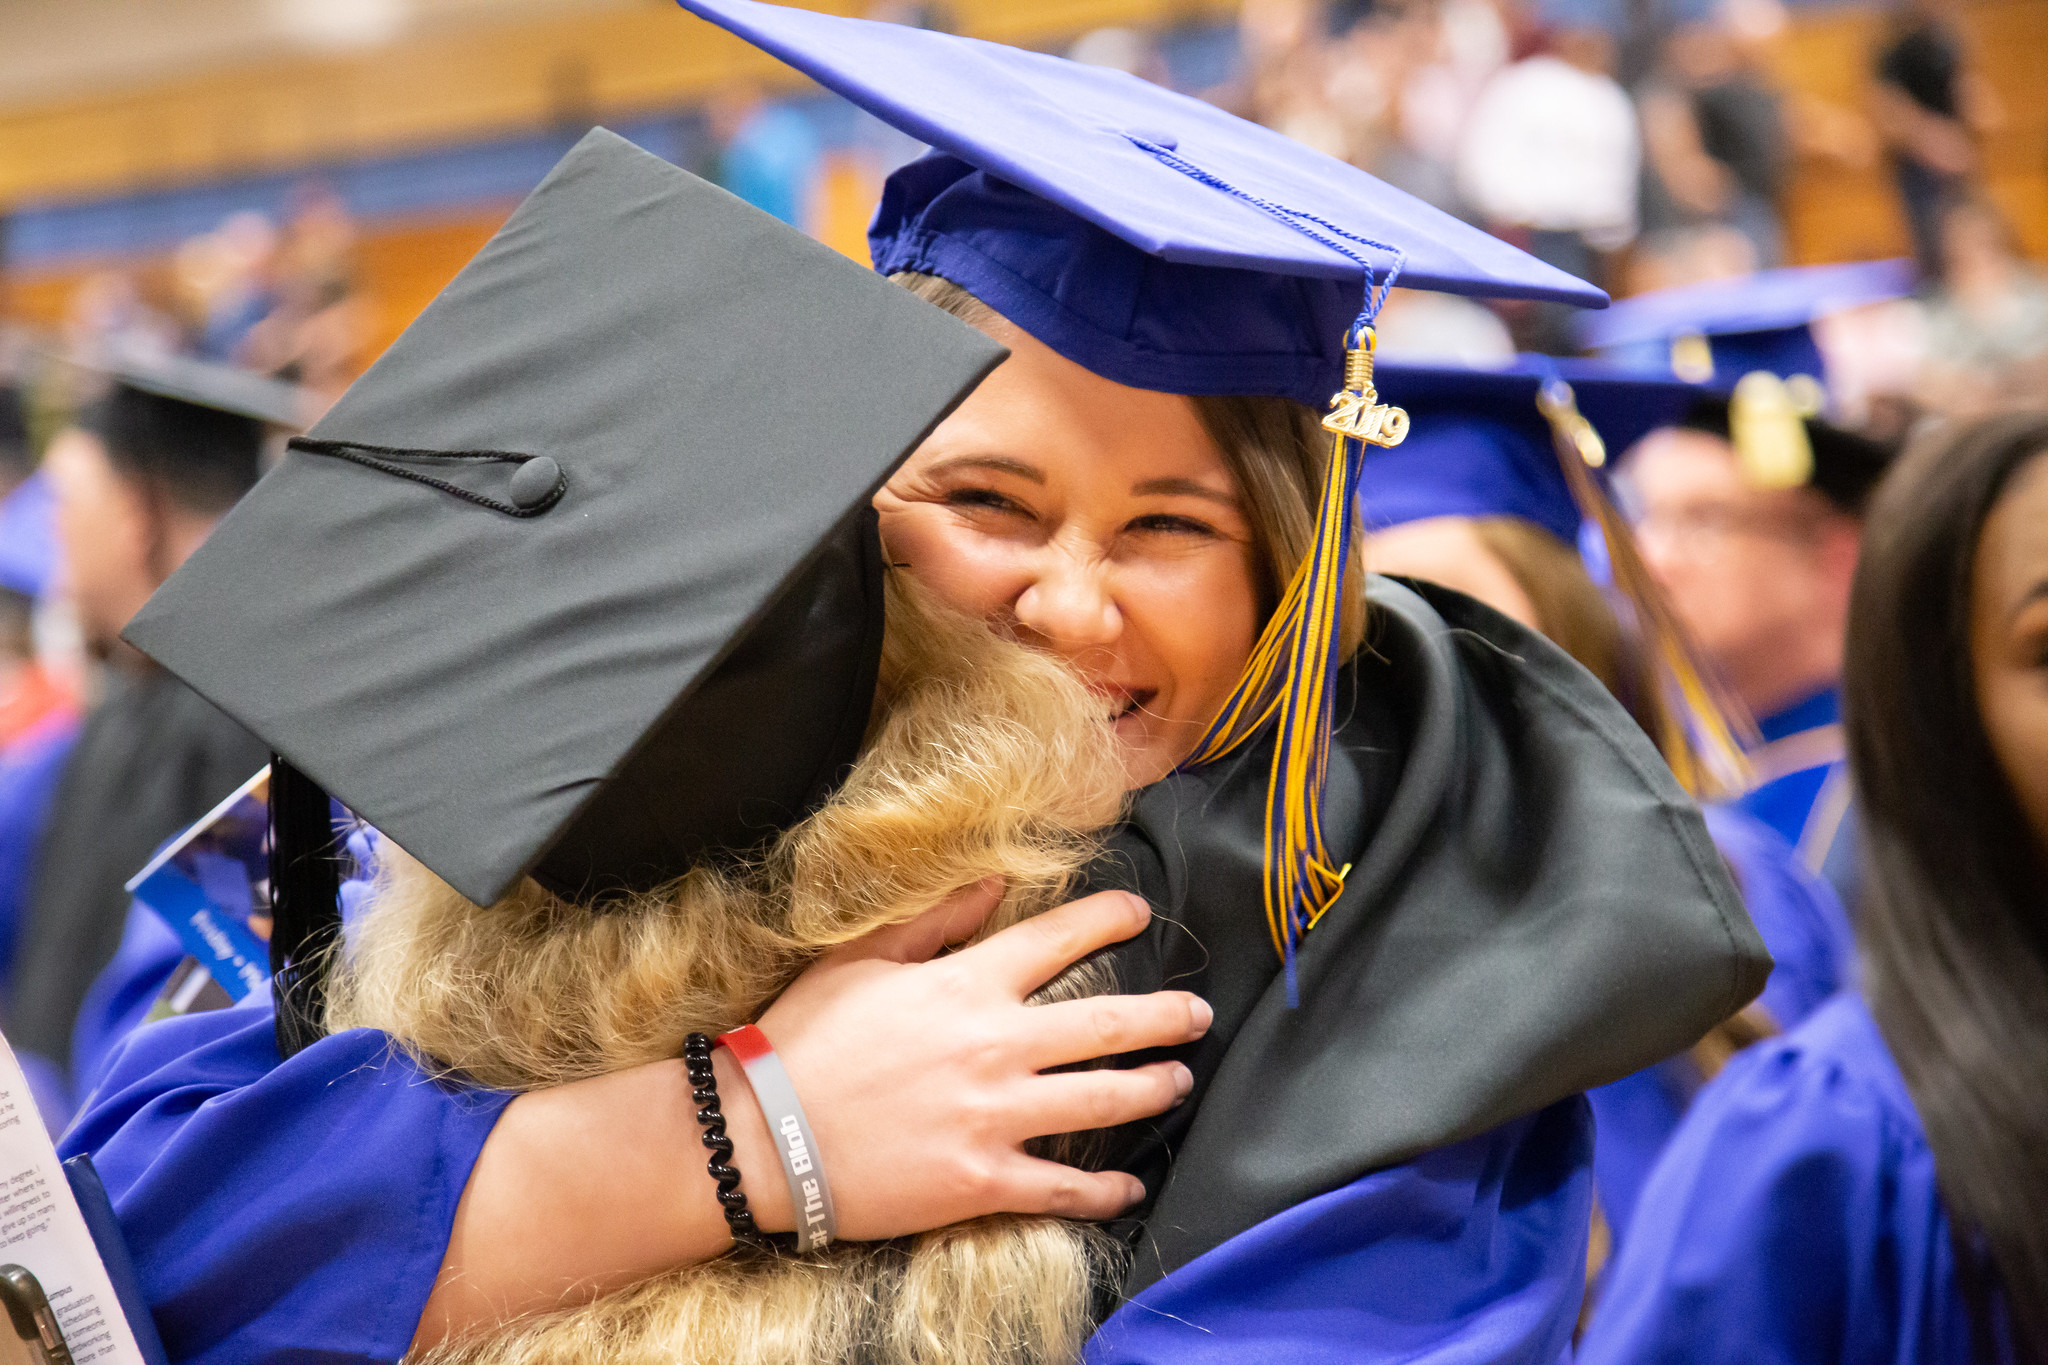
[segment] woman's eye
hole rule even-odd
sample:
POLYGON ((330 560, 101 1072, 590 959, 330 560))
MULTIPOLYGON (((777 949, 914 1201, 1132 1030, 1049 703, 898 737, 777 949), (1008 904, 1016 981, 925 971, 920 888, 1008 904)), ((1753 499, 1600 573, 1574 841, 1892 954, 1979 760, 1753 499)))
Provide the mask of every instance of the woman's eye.
POLYGON ((1025 510, 1012 499, 992 489, 978 488, 963 488, 949 491, 944 500, 948 506, 1014 512, 1025 510))
POLYGON ((1137 531, 1174 533, 1212 537, 1217 534, 1214 527, 1197 519, 1173 514, 1154 514, 1135 519, 1128 524, 1128 529, 1137 531))

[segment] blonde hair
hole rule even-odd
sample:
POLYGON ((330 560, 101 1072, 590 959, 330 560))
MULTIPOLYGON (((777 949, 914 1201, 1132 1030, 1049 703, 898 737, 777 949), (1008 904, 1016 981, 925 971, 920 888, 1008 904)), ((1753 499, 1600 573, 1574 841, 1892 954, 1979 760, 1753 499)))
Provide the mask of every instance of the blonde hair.
MULTIPOLYGON (((1058 903, 1098 847, 1093 833, 1119 816, 1123 771, 1099 702, 1055 659, 999 639, 983 625, 937 608, 892 574, 881 686, 866 748, 839 793, 756 858, 729 866, 700 866, 664 888, 601 908, 563 901, 529 880, 497 904, 480 909, 395 848, 383 861, 378 889, 331 982, 328 1028, 379 1027, 431 1071, 513 1091, 553 1085, 676 1056, 688 1031, 718 1032, 754 1018, 804 966, 835 945, 915 916, 958 887, 997 875, 1008 891, 986 933, 1058 903)), ((1114 1279, 1122 1248, 1093 1225, 1048 1218, 993 1217, 883 1244, 842 1243, 814 1256, 732 1257, 674 1271, 580 1306, 522 1319, 424 1354, 422 1360, 498 1365, 718 1362, 722 1365, 1033 1365, 1076 1360, 1090 1325, 1091 1285, 1114 1279)), ((1042 993, 1062 998, 1111 988, 1106 969, 1086 963, 1042 993)))

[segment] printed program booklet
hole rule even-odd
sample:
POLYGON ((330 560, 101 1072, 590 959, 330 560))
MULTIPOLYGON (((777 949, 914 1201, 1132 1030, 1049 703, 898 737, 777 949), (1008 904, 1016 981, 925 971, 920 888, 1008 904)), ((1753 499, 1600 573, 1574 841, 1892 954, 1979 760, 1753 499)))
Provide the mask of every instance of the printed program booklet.
POLYGON ((121 1309, 118 1297, 30 1094, 29 1087, 11 1048, 0 1038, 0 1178, 6 1185, 0 1199, 0 1263, 20 1264, 36 1277, 54 1310, 76 1365, 147 1365, 145 1357, 121 1309))
POLYGON ((186 952, 207 970, 204 975, 182 970, 174 985, 192 994, 173 1014, 206 1007, 196 998, 210 976, 232 1003, 261 987, 269 976, 268 786, 269 768, 265 767, 167 846, 125 885, 128 892, 155 912, 175 932, 186 952))

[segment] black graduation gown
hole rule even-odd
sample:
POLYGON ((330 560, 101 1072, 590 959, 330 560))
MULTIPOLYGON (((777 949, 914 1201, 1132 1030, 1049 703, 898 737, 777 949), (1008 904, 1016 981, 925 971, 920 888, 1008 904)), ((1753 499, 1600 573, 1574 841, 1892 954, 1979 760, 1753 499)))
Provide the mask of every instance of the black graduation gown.
POLYGON ((1462 595, 1426 584, 1372 579, 1366 646, 1343 672, 1325 808, 1325 836, 1337 866, 1352 864, 1341 897, 1299 944, 1299 1008, 1291 1008, 1262 910, 1262 831, 1270 742, 1146 788, 1090 883, 1139 890, 1156 909, 1150 929, 1112 954, 1124 990, 1192 989, 1212 1002, 1217 1019, 1204 1041, 1175 1051, 1195 1072, 1194 1103, 1116 1133, 1106 1162, 1141 1174, 1151 1194, 1126 1294, 1300 1201, 1623 1076, 1681 1050, 1760 992, 1772 964, 1698 812, 1640 728, 1593 677, 1548 641, 1462 595))
POLYGON ((105 695, 89 715, 63 772, 36 853, 33 888, 5 1031, 11 1043, 62 1063, 68 1059, 74 1022, 89 986, 119 946, 129 901, 124 885, 166 840, 206 814, 269 760, 261 742, 173 676, 149 664, 141 669, 108 668, 105 695))

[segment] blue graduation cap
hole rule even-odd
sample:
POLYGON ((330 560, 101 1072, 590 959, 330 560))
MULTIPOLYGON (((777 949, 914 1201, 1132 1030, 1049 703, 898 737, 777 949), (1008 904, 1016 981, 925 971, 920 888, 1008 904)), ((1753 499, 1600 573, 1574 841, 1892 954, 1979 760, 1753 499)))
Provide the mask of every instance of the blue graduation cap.
POLYGON ((54 496, 45 475, 39 471, 18 485, 0 501, 0 588, 31 598, 40 598, 49 590, 57 565, 57 549, 54 522, 54 496))
POLYGON ((684 7, 757 45, 935 150, 891 176, 869 237, 877 270, 934 273, 962 286, 1059 353, 1106 377, 1137 387, 1189 394, 1282 394, 1320 409, 1341 384, 1345 335, 1365 287, 1398 273, 1404 287, 1603 306, 1605 293, 1345 163, 1214 107, 1121 72, 965 37, 745 0, 680 0, 684 7))
POLYGON ((1407 287, 1604 306, 1604 293, 1340 161, 1216 108, 1124 73, 972 39, 746 0, 679 0, 683 7, 768 51, 934 151, 891 175, 869 234, 876 270, 933 274, 962 287, 1061 355, 1116 383, 1185 395, 1277 395, 1322 409, 1333 440, 1311 549, 1258 642, 1245 672, 1189 764, 1212 763, 1277 726, 1269 787, 1265 911, 1292 990, 1294 942, 1341 890, 1343 875, 1322 845, 1318 818, 1338 663, 1337 625, 1359 467, 1365 445, 1397 446, 1409 428, 1407 413, 1380 401, 1373 382, 1371 321, 1397 275, 1407 287))
POLYGON ((1609 451, 1619 454, 1651 431, 1689 419, 1702 392, 1696 386, 1599 362, 1524 356, 1506 368, 1488 369, 1385 363, 1379 373, 1402 396, 1414 423, 1411 437, 1396 448, 1370 453, 1360 476, 1361 514, 1368 529, 1440 517, 1514 517, 1541 527, 1575 550, 1591 541, 1604 554, 1608 578, 1639 635, 1650 674, 1643 685, 1659 690, 1667 704, 1656 716, 1653 737, 1682 784, 1699 796, 1737 789, 1745 772, 1737 731, 1743 715, 1706 669, 1643 563, 1628 527, 1604 491, 1609 451))
POLYGON ((1749 373, 1761 371, 1786 379, 1801 375, 1824 381, 1824 365, 1811 331, 1811 323, 1834 312, 1910 294, 1916 277, 1912 262, 1904 259, 1770 270, 1736 280, 1714 281, 1635 296, 1580 321, 1581 341, 1614 360, 1672 371, 1681 378, 1729 387, 1749 373))
POLYGON ((1694 386, 1598 362, 1522 357, 1510 366, 1492 370, 1383 361, 1376 371, 1391 391, 1399 394, 1413 424, 1409 438, 1396 448, 1371 453, 1361 469, 1360 500, 1367 529, 1444 516, 1513 516, 1540 526, 1568 545, 1577 545, 1584 512, 1560 461, 1552 425, 1538 404, 1539 390, 1551 378, 1569 383, 1577 409, 1600 436, 1604 452, 1621 453, 1651 430, 1682 421, 1698 393, 1694 386))

